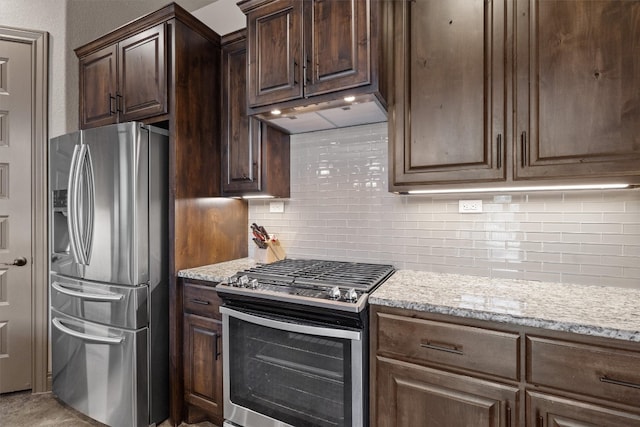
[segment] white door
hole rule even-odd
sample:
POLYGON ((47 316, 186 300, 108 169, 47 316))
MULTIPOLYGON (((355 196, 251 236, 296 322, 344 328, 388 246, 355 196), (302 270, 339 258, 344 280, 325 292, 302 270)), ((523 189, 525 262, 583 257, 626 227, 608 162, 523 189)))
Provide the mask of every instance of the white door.
POLYGON ((32 185, 31 180, 32 102, 32 58, 31 47, 28 43, 0 40, 0 393, 32 389, 32 303, 31 204, 32 185))

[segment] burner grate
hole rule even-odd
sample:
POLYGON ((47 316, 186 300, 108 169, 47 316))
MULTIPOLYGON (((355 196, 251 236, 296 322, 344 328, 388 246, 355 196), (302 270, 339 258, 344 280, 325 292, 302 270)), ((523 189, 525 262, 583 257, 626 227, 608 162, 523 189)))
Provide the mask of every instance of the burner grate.
POLYGON ((286 259, 269 264, 260 265, 244 271, 243 273, 255 278, 287 281, 291 284, 305 284, 319 286, 332 286, 336 285, 355 288, 367 292, 374 288, 394 272, 393 266, 389 265, 336 261, 286 259))

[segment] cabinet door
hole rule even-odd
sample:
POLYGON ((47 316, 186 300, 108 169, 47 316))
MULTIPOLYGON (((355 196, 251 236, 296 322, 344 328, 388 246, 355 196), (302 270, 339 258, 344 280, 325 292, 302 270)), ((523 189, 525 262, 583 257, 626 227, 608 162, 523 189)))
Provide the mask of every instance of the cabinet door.
POLYGON ((130 121, 167 113, 167 74, 165 24, 163 23, 119 42, 119 93, 120 97, 118 104, 120 112, 120 121, 130 121))
POLYGON ((223 193, 239 193, 260 191, 261 178, 260 145, 260 122, 256 119, 247 116, 246 93, 246 38, 222 46, 223 87, 222 130, 223 156, 223 193))
POLYGON ((302 98, 303 80, 302 42, 303 38, 302 23, 303 2, 299 0, 276 0, 249 12, 247 16, 247 37, 249 41, 248 52, 248 103, 250 107, 265 105, 288 100, 302 98))
POLYGON ((337 90, 350 88, 369 83, 370 79, 370 57, 369 53, 371 48, 370 0, 336 1, 312 0, 304 3, 305 11, 304 27, 306 79, 304 91, 306 96, 321 94, 337 90))
POLYGON ((640 170, 640 99, 638 92, 640 81, 640 3, 636 1, 606 0, 544 0, 519 0, 516 25, 517 52, 516 59, 517 131, 516 179, 593 177, 638 174, 640 170))
POLYGON ((565 398, 533 392, 527 392, 526 406, 527 420, 527 425, 533 427, 625 427, 640 427, 640 415, 565 398))
POLYGON ((117 45, 112 45, 79 59, 80 95, 79 99, 80 113, 80 125, 82 129, 116 123, 118 118, 116 109, 117 79, 117 45))
POLYGON ((184 314, 184 391, 187 404, 194 405, 204 410, 212 417, 222 417, 223 402, 222 397, 222 324, 218 321, 190 314, 184 314))
POLYGON ((392 189, 398 191, 407 186, 425 184, 444 184, 458 182, 501 181, 506 177, 504 164, 505 94, 505 0, 490 1, 482 0, 423 0, 394 2, 395 27, 400 29, 394 41, 394 101, 389 114, 389 133, 392 149, 391 175, 392 189))
POLYGON ((469 426, 482 427, 517 426, 517 410, 518 388, 455 374, 384 358, 377 357, 377 368, 375 406, 376 418, 374 425, 381 427, 444 426, 453 427, 465 427, 469 426))

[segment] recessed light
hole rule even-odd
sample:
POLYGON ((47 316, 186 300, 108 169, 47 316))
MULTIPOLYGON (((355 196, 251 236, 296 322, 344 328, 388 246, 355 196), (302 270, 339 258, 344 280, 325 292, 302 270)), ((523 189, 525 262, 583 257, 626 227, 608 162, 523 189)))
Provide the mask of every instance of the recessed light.
POLYGON ((355 100, 355 96, 346 96, 345 98, 344 96, 344 101, 347 102, 354 102, 355 100))
POLYGON ((279 115, 281 114, 281 110, 277 109, 275 109, 271 111, 271 114, 274 115, 279 115))

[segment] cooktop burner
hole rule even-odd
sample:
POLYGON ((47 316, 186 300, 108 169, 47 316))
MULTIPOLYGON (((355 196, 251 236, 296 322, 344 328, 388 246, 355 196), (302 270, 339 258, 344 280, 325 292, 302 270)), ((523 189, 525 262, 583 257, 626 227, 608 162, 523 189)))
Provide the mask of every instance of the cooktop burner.
POLYGON ((226 281, 219 284, 216 288, 224 299, 226 294, 247 296, 259 299, 291 302, 299 304, 333 308, 338 310, 359 312, 365 308, 368 294, 394 273, 395 269, 392 265, 335 261, 299 259, 287 259, 268 264, 260 265, 237 273, 226 281))

